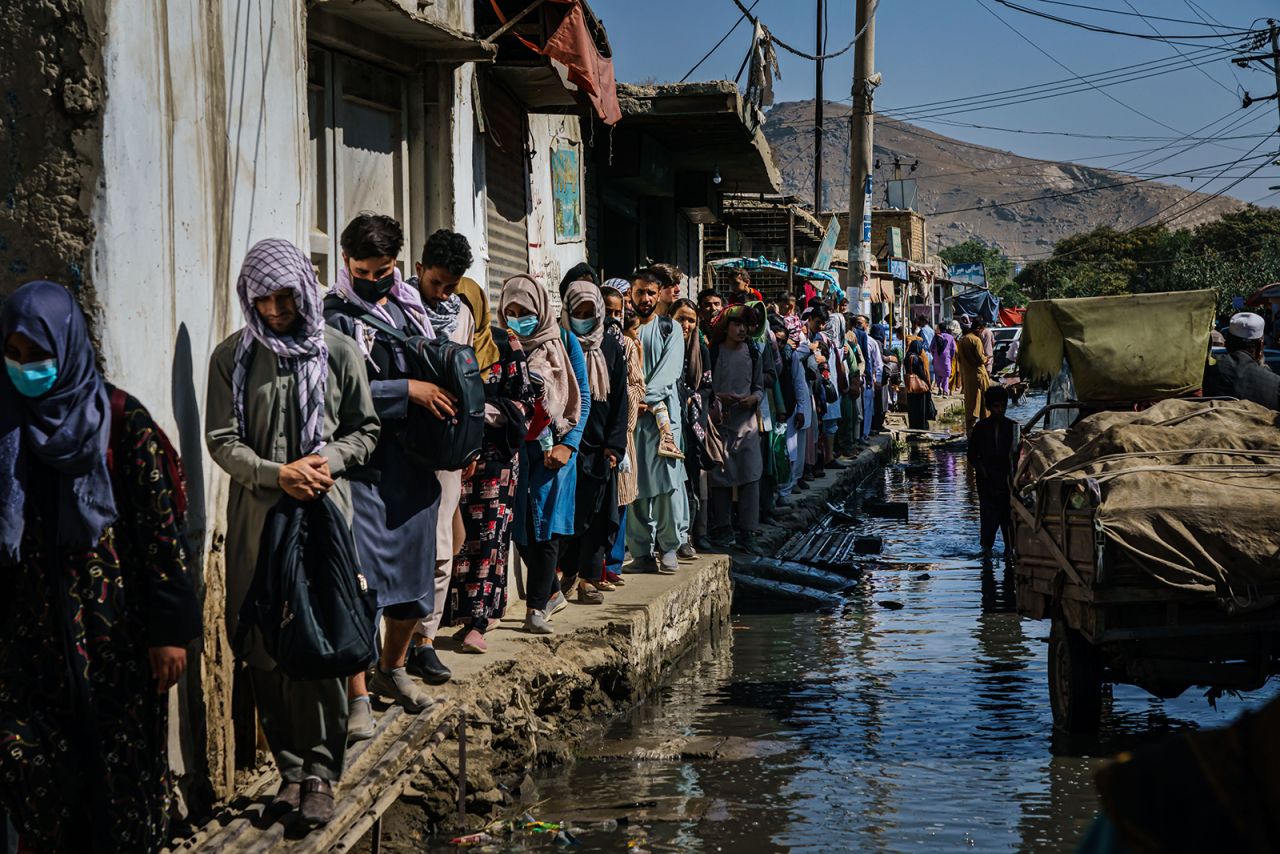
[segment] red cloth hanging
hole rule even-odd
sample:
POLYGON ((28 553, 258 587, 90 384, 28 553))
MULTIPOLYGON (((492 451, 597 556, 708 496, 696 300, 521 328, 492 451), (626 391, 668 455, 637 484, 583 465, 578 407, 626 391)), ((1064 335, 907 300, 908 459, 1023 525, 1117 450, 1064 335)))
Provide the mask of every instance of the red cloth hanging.
MULTIPOLYGON (((544 46, 539 46, 520 35, 515 36, 530 50, 554 60, 566 67, 568 80, 586 94, 599 118, 607 125, 615 125, 622 117, 616 90, 616 80, 612 60, 602 56, 589 27, 581 0, 546 0, 569 7, 563 18, 544 46)), ((491 4, 499 20, 504 23, 508 20, 496 0, 491 0, 491 4)))

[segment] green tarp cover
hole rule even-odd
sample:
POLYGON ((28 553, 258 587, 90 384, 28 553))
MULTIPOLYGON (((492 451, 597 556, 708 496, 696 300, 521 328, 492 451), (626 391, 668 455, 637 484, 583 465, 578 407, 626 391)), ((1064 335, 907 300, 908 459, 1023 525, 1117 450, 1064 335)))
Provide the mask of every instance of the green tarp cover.
POLYGON ((1019 496, 1035 507, 1052 505, 1048 495, 1088 497, 1098 530, 1159 585, 1191 593, 1233 597, 1240 606, 1253 603, 1260 587, 1274 592, 1280 573, 1280 414, 1248 401, 1187 400, 1164 400, 1141 412, 1104 412, 1087 417, 1068 429, 1026 435, 1014 484, 1019 496))
POLYGON ((1030 379, 1047 379, 1059 374, 1064 358, 1070 367, 1078 401, 1153 400, 1186 395, 1201 387, 1216 303, 1216 293, 1206 290, 1056 300, 1032 301, 1027 309, 1019 353, 1019 369, 1030 379))

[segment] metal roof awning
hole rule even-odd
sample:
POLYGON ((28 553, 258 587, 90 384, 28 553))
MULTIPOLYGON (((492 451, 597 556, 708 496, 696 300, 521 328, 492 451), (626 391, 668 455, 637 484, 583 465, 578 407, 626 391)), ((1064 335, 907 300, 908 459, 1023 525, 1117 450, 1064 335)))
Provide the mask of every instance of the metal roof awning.
POLYGON ((746 104, 734 83, 730 81, 707 82, 648 85, 618 84, 617 90, 623 118, 620 127, 626 129, 638 128, 653 137, 669 151, 677 169, 720 174, 722 190, 727 192, 776 193, 782 182, 760 124, 758 111, 746 104))
POLYGON ((798 243, 818 245, 822 240, 826 230, 821 222, 809 211, 800 205, 796 196, 741 195, 725 195, 724 200, 724 219, 744 233, 757 239, 785 242, 794 217, 795 238, 798 243))
POLYGON ((493 61, 497 49, 470 34, 461 31, 419 12, 417 0, 315 0, 308 16, 308 39, 360 56, 370 55, 382 61, 391 60, 409 69, 429 62, 456 63, 493 61), (400 50, 389 49, 388 38, 400 46, 400 50))
MULTIPOLYGON (((716 260, 709 262, 710 266, 716 269, 743 269, 749 271, 769 270, 789 274, 793 271, 789 265, 781 261, 775 261, 762 257, 757 258, 736 257, 716 260)), ((813 281, 825 281, 829 287, 838 288, 839 282, 837 275, 829 271, 823 271, 797 266, 794 270, 794 275, 798 278, 813 281)))

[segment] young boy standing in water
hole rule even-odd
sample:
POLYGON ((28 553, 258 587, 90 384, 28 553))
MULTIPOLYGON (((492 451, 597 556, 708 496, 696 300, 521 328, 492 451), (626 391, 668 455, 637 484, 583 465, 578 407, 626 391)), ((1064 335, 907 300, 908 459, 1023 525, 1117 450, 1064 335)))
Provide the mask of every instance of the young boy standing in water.
POLYGON ((980 508, 981 544, 984 563, 990 564, 997 530, 1001 535, 1004 544, 1006 564, 1012 560, 1011 525, 1011 478, 1020 438, 1020 424, 1007 416, 1008 392, 1002 385, 994 385, 985 390, 984 401, 989 415, 976 423, 969 441, 968 459, 976 477, 980 508))

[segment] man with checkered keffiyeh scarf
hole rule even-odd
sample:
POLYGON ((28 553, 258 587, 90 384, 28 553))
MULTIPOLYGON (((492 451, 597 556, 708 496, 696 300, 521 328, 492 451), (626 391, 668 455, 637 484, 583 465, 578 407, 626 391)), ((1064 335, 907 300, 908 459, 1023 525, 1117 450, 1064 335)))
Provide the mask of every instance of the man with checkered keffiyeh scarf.
MULTIPOLYGON (((355 341, 325 325, 319 285, 307 255, 285 240, 264 240, 249 250, 236 284, 246 325, 219 344, 211 358, 207 404, 206 441, 213 460, 232 477, 226 516, 225 571, 228 636, 235 637, 238 614, 256 568, 260 538, 268 512, 286 494, 304 502, 326 496, 350 519, 352 508, 347 473, 367 463, 380 431, 362 358, 355 341)), ((249 664, 248 673, 261 722, 283 782, 273 809, 280 812, 300 809, 305 819, 321 821, 332 812, 332 787, 341 775, 345 749, 347 706, 345 679, 289 680, 265 652, 256 631, 239 655, 249 664)))

